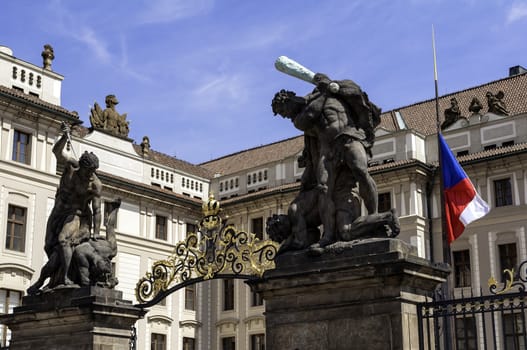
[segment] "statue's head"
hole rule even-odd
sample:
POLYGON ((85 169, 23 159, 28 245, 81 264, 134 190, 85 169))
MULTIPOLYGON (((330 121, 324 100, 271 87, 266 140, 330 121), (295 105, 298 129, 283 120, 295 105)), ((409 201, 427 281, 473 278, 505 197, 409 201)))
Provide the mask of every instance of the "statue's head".
POLYGON ((79 165, 80 167, 88 170, 95 171, 99 166, 99 161, 97 156, 92 152, 85 151, 82 155, 79 160, 79 165))
POLYGON ((270 239, 276 242, 280 243, 286 240, 291 233, 291 222, 288 216, 281 214, 282 215, 273 214, 272 217, 267 218, 266 225, 266 231, 270 239))
POLYGON ((276 93, 272 101, 272 108, 274 115, 278 114, 286 118, 294 119, 296 116, 302 109, 305 106, 306 102, 304 98, 296 96, 295 92, 289 91, 283 90, 276 93))
POLYGON ((316 73, 313 78, 313 81, 318 88, 325 91, 329 85, 332 81, 328 76, 322 73, 316 73))
POLYGON ((109 95, 107 95, 105 99, 106 106, 109 107, 113 105, 117 105, 119 103, 115 95, 111 94, 109 95))

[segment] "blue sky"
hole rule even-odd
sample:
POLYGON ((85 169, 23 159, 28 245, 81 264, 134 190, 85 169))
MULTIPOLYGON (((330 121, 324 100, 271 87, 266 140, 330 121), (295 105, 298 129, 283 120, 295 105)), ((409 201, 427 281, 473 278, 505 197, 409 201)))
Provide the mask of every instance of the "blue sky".
POLYGON ((197 163, 301 134, 286 120, 273 116, 270 105, 274 93, 283 88, 305 95, 313 86, 274 70, 274 60, 281 55, 289 56, 315 72, 323 72, 335 79, 353 79, 369 94, 370 99, 386 111, 431 98, 434 94, 431 28, 435 26, 440 95, 452 92, 506 77, 510 66, 521 65, 527 68, 527 1, 483 0, 265 0, 133 0, 127 1, 3 0, 0 13, 0 45, 11 47, 16 57, 40 65, 42 46, 48 42, 55 48, 53 70, 65 76, 62 92, 62 107, 78 112, 85 125, 89 127, 89 110, 95 101, 103 106, 106 94, 114 93, 120 101, 117 111, 128 114, 130 137, 139 143, 144 135, 149 135, 153 149, 193 163, 197 163))

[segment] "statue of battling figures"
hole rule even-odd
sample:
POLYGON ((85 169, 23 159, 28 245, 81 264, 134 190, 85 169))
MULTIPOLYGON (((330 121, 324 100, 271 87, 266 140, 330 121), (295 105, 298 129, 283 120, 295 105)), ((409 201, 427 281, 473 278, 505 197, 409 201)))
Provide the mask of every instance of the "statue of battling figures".
POLYGON ((96 285, 112 288, 117 284, 117 280, 112 276, 111 263, 112 258, 116 256, 117 248, 115 233, 115 228, 117 212, 120 206, 120 200, 109 203, 108 217, 106 225, 106 239, 99 235, 101 220, 101 197, 102 185, 96 173, 99 163, 97 156, 91 152, 84 152, 78 160, 75 156, 71 147, 70 129, 64 122, 61 126, 63 134, 54 146, 53 151, 59 163, 63 164, 64 168, 55 197, 55 204, 48 219, 45 238, 45 251, 48 257, 47 263, 43 266, 38 280, 27 290, 28 294, 37 294, 49 277, 49 282, 44 289, 49 290, 58 287, 74 287, 96 285))
POLYGON ((371 150, 375 139, 374 131, 380 122, 380 109, 370 101, 367 94, 352 80, 332 80, 324 74, 313 72, 282 55, 275 64, 278 70, 314 84, 315 88, 311 93, 303 97, 297 96, 294 92, 282 90, 276 94, 272 102, 273 112, 291 120, 296 128, 304 132, 305 147, 298 163, 304 167, 300 192, 290 205, 287 215, 275 215, 267 220, 267 231, 272 239, 283 243, 280 251, 303 249, 308 247, 323 248, 338 241, 349 241, 362 238, 377 237, 396 237, 399 232, 399 222, 394 210, 378 214, 378 196, 375 182, 368 172, 368 159, 372 157, 371 150), (367 211, 367 215, 361 216, 361 199, 367 211), (318 228, 321 224, 323 228, 322 236, 318 228))

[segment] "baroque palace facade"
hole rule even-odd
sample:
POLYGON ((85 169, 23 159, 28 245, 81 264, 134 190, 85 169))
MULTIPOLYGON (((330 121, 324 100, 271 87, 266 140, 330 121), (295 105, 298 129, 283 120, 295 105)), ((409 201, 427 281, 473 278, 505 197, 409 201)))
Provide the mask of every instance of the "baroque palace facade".
MULTIPOLYGON (((118 255, 115 259, 115 274, 125 298, 135 303, 135 285, 153 263, 170 255, 176 243, 195 230, 201 215, 201 206, 210 191, 220 200, 225 213, 237 228, 264 237, 266 218, 274 214, 284 214, 299 189, 302 172, 297 160, 303 149, 303 137, 299 136, 233 154, 198 165, 191 164, 151 149, 147 138, 140 145, 127 138, 127 133, 118 135, 82 126, 78 114, 61 106, 61 84, 64 77, 52 70, 49 61, 42 67, 17 59, 9 48, 0 46, 0 311, 4 314, 19 304, 26 290, 37 278, 46 258, 43 248, 47 218, 53 206, 60 173, 51 148, 60 134, 61 121, 73 125, 72 152, 78 155, 87 150, 95 153, 100 159, 98 174, 103 184, 103 203, 118 197, 123 199, 117 222, 118 255)), ((450 282, 452 295, 488 294, 487 279, 527 259, 527 73, 520 66, 511 68, 508 77, 441 97, 438 105, 447 118, 443 135, 479 192, 492 208, 487 216, 469 226, 451 246, 452 271, 450 282)), ((434 100, 428 100, 383 113, 369 169, 378 186, 380 212, 394 207, 400 215, 401 229, 400 238, 416 246, 419 255, 433 261, 443 261, 437 142, 434 100)), ((137 349, 237 349, 260 350, 265 348, 265 324, 263 300, 249 289, 242 280, 211 280, 176 292, 150 310, 137 325, 137 349)), ((0 348, 9 344, 9 331, 0 325, 0 348)))

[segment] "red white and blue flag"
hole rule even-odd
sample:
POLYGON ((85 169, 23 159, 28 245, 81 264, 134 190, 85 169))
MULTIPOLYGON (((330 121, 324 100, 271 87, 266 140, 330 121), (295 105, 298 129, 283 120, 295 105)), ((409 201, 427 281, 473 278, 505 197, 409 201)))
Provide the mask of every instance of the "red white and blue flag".
POLYGON ((441 156, 440 163, 442 174, 444 189, 445 216, 446 220, 447 239, 449 244, 459 237, 463 232, 466 226, 472 222, 485 216, 490 210, 489 206, 479 195, 476 191, 474 186, 454 156, 441 134, 439 134, 439 142, 441 149, 441 156))

